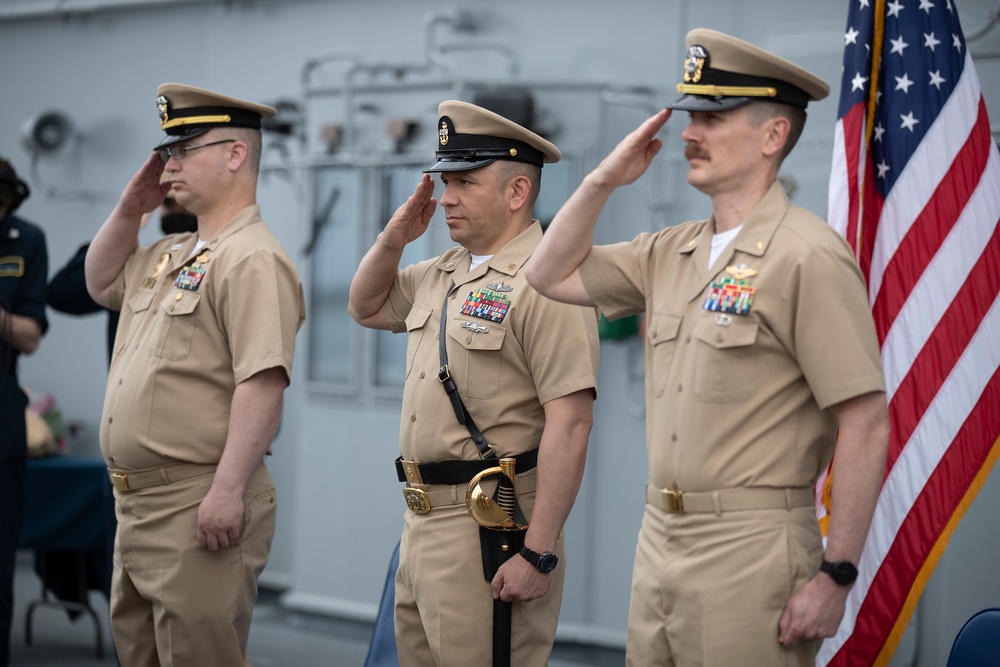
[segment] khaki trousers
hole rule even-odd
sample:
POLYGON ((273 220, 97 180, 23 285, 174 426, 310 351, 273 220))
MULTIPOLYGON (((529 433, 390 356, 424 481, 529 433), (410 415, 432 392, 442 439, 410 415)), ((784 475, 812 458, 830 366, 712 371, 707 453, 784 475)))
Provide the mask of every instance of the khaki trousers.
POLYGON ((244 524, 238 544, 214 552, 200 546, 197 541, 197 511, 214 478, 214 473, 127 493, 115 492, 118 524, 115 547, 111 600, 112 630, 122 667, 244 667, 250 664, 245 652, 257 587, 257 579, 267 560, 275 526, 275 488, 266 468, 262 463, 250 478, 244 497, 244 524))
POLYGON ((790 594, 816 575, 824 551, 813 507, 709 513, 672 514, 647 504, 636 550, 629 617, 626 663, 630 667, 814 667, 818 642, 808 642, 788 651, 778 641, 778 624, 790 594))
MULTIPOLYGON (((452 505, 440 506, 421 516, 407 510, 400 550, 400 563, 395 582, 395 628, 400 667, 462 667, 491 665, 492 659, 492 631, 493 599, 490 584, 484 577, 479 538, 479 527, 465 508, 466 485, 451 487, 452 505)), ((547 664, 554 639, 562 597, 565 566, 563 538, 559 538, 556 552, 561 561, 552 576, 551 587, 546 596, 527 603, 514 603, 512 610, 512 664, 521 667, 541 667, 547 664)), ((535 495, 531 493, 519 494, 519 502, 529 518, 535 495)), ((517 477, 521 479, 536 475, 534 470, 517 477)), ((449 487, 436 485, 425 488, 436 490, 449 487)))

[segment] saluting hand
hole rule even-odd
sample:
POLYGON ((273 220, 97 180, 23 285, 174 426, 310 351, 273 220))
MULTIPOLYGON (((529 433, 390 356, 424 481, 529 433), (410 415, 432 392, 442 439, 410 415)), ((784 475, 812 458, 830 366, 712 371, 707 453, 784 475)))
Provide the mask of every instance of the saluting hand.
POLYGON ((671 115, 671 110, 664 109, 645 121, 642 125, 625 137, 607 157, 591 173, 591 178, 595 178, 602 185, 612 188, 630 184, 640 177, 647 169, 655 156, 662 147, 663 142, 655 136, 662 128, 671 115))
POLYGON ((154 152, 136 173, 127 185, 120 198, 117 208, 121 213, 130 217, 139 217, 157 208, 163 201, 170 189, 169 183, 161 183, 160 181, 165 165, 161 158, 154 152))
POLYGON ((540 598, 548 592, 551 581, 551 575, 541 572, 519 555, 515 555, 503 564, 498 570, 491 583, 494 599, 500 599, 505 602, 526 602, 540 598))
POLYGON ((434 184, 429 174, 424 174, 413 194, 396 211, 391 218, 380 236, 380 241, 392 249, 401 249, 424 233, 435 210, 437 202, 433 197, 434 184))

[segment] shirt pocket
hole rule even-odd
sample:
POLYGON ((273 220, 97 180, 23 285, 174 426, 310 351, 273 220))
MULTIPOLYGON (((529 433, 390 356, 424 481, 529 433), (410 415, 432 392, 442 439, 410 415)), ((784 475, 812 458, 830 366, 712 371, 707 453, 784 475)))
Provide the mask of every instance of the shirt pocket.
POLYGON ((502 347, 507 331, 505 327, 492 322, 461 315, 450 320, 447 324, 447 334, 453 344, 448 346, 449 370, 457 385, 460 395, 475 399, 490 399, 498 393, 502 366, 502 347))
POLYGON ((409 312, 405 320, 407 339, 406 371, 405 376, 409 378, 414 362, 417 357, 417 352, 425 337, 429 337, 427 324, 433 311, 428 306, 413 306, 409 312))
POLYGON ((128 320, 128 331, 123 333, 120 331, 116 332, 115 345, 115 356, 119 355, 123 353, 131 343, 144 317, 144 313, 149 309, 155 294, 150 290, 144 290, 137 293, 130 298, 126 305, 129 317, 128 320))
POLYGON ((708 402, 730 403, 748 400, 756 393, 758 385, 757 352, 756 343, 759 327, 757 320, 721 313, 707 313, 697 324, 695 334, 698 341, 696 353, 695 391, 698 399, 708 402))
POLYGON ((147 351, 152 356, 172 361, 182 361, 190 355, 194 334, 197 327, 197 308, 202 298, 200 294, 177 291, 169 294, 160 302, 154 329, 147 351), (184 296, 178 300, 177 294, 184 296))
POLYGON ((647 393, 655 397, 662 396, 671 367, 677 344, 677 339, 682 319, 680 315, 658 312, 649 313, 646 334, 646 340, 648 345, 646 379, 645 383, 647 393))

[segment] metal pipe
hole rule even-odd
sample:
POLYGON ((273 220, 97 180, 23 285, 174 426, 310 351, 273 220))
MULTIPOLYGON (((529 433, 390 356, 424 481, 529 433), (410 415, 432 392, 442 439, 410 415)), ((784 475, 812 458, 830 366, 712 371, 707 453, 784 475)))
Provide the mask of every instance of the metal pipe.
POLYGON ((128 10, 171 7, 182 5, 230 5, 234 0, 79 0, 71 2, 71 0, 53 0, 45 5, 40 2, 25 3, 16 5, 7 5, 0 7, 0 23, 52 18, 62 20, 76 16, 89 16, 94 14, 128 10))

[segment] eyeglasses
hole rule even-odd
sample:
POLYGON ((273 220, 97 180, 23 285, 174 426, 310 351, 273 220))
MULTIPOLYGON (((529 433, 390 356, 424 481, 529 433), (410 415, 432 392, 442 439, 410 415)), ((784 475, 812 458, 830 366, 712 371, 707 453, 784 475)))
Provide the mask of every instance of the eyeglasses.
POLYGON ((220 140, 203 144, 190 146, 170 146, 157 149, 156 152, 164 163, 168 162, 172 158, 178 161, 185 159, 189 152, 206 147, 221 144, 234 142, 237 140, 231 139, 220 140))

